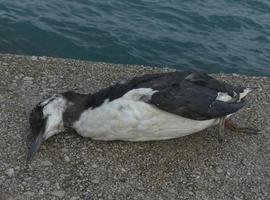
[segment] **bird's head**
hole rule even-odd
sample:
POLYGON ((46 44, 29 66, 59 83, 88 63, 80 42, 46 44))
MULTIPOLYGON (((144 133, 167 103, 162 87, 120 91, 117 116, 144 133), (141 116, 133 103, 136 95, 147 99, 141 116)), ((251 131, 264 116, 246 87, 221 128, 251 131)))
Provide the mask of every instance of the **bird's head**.
POLYGON ((27 155, 27 161, 30 161, 41 145, 42 143, 50 137, 64 130, 63 114, 67 107, 68 102, 67 101, 62 95, 55 95, 43 101, 36 105, 36 106, 31 112, 29 120, 32 131, 35 138, 33 142, 30 144, 27 155))

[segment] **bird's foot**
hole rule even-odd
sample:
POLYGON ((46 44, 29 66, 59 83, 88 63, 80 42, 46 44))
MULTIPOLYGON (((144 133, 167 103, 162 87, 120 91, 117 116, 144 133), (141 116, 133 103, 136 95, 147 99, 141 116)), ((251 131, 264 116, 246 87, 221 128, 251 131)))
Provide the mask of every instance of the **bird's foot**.
POLYGON ((225 132, 224 128, 225 130, 225 122, 226 118, 225 117, 221 117, 219 123, 219 133, 218 140, 221 144, 222 143, 224 139, 225 132))
POLYGON ((240 132, 248 134, 256 135, 256 134, 260 133, 260 130, 258 129, 246 127, 240 127, 234 123, 229 119, 225 119, 225 127, 229 129, 234 132, 238 132, 238 133, 240 132))

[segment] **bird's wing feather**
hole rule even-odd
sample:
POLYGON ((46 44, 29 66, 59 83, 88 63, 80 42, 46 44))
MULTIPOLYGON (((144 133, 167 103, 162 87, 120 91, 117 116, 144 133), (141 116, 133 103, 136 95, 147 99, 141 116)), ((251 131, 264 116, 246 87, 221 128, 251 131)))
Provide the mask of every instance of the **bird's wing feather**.
MULTIPOLYGON (((121 81, 109 87, 103 89, 93 94, 89 94, 87 98, 84 99, 84 104, 83 109, 90 107, 94 108, 102 104, 107 99, 110 101, 121 97, 131 90, 141 88, 150 88, 158 92, 154 93, 151 100, 146 102, 152 104, 165 111, 186 117, 193 119, 200 120, 215 118, 233 113, 245 105, 244 101, 239 101, 238 97, 234 98, 235 95, 238 95, 242 88, 232 86, 217 80, 205 74, 201 73, 170 72, 168 73, 149 74, 129 79, 125 79, 125 81, 121 81), (220 101, 216 99, 219 91, 233 97, 233 101, 227 102, 220 101)), ((141 99, 144 101, 145 97, 141 99)))
POLYGON ((245 105, 245 101, 239 101, 239 98, 233 99, 234 95, 240 93, 237 91, 242 89, 241 88, 235 87, 216 80, 209 76, 204 74, 199 74, 190 74, 178 84, 175 84, 160 91, 152 95, 151 103, 159 108, 168 112, 176 114, 185 117, 196 120, 203 120, 216 118, 230 114, 235 112, 241 108, 245 105), (228 102, 217 100, 218 92, 223 92, 228 94, 228 95, 232 96, 232 101, 228 102))

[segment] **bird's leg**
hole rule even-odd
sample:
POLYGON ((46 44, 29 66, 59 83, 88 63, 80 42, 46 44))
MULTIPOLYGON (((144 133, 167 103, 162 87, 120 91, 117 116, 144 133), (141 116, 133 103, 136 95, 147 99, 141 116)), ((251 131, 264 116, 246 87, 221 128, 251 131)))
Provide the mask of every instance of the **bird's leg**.
POLYGON ((226 117, 221 117, 219 123, 219 134, 218 139, 220 143, 222 143, 224 138, 225 133, 224 135, 225 123, 226 117))
POLYGON ((229 119, 225 119, 225 127, 231 130, 232 131, 236 132, 240 132, 248 134, 257 134, 261 131, 260 130, 252 128, 246 127, 240 127, 234 123, 229 119))

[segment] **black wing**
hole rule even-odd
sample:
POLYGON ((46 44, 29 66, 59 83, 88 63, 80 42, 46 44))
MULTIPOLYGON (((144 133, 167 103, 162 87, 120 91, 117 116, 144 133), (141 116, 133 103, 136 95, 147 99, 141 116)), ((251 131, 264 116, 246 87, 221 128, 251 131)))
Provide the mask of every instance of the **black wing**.
POLYGON ((103 89, 93 94, 86 95, 82 105, 82 109, 90 107, 94 108, 102 104, 106 98, 110 101, 119 98, 132 89, 141 88, 150 88, 159 91, 153 95, 150 103, 165 111, 196 120, 202 120, 215 118, 227 115, 235 112, 245 105, 244 101, 239 101, 239 93, 243 91, 243 88, 239 87, 235 87, 217 80, 211 77, 206 74, 181 72, 176 72, 149 74, 129 79, 124 79, 109 87, 103 89), (235 98, 230 102, 226 102, 215 100, 219 92, 224 92, 235 98))
POLYGON ((100 90, 96 93, 87 95, 89 96, 85 100, 85 107, 90 107, 94 108, 100 105, 104 102, 105 99, 108 99, 110 101, 121 97, 129 91, 133 89, 142 88, 152 88, 153 90, 157 90, 159 91, 167 88, 170 87, 176 83, 179 83, 186 75, 186 73, 182 72, 168 72, 170 73, 165 73, 147 74, 142 76, 138 76, 130 79, 125 79, 121 80, 117 83, 109 87, 100 90))
POLYGON ((193 73, 188 75, 178 83, 159 91, 152 96, 151 103, 163 110, 172 113, 185 117, 196 120, 203 120, 216 118, 230 114, 235 112, 241 108, 245 105, 245 101, 239 99, 239 93, 243 91, 243 87, 235 87, 217 80, 205 74, 197 73, 193 73), (232 97, 232 99, 230 102, 226 102, 217 100, 218 92, 222 92, 226 93, 232 97))

